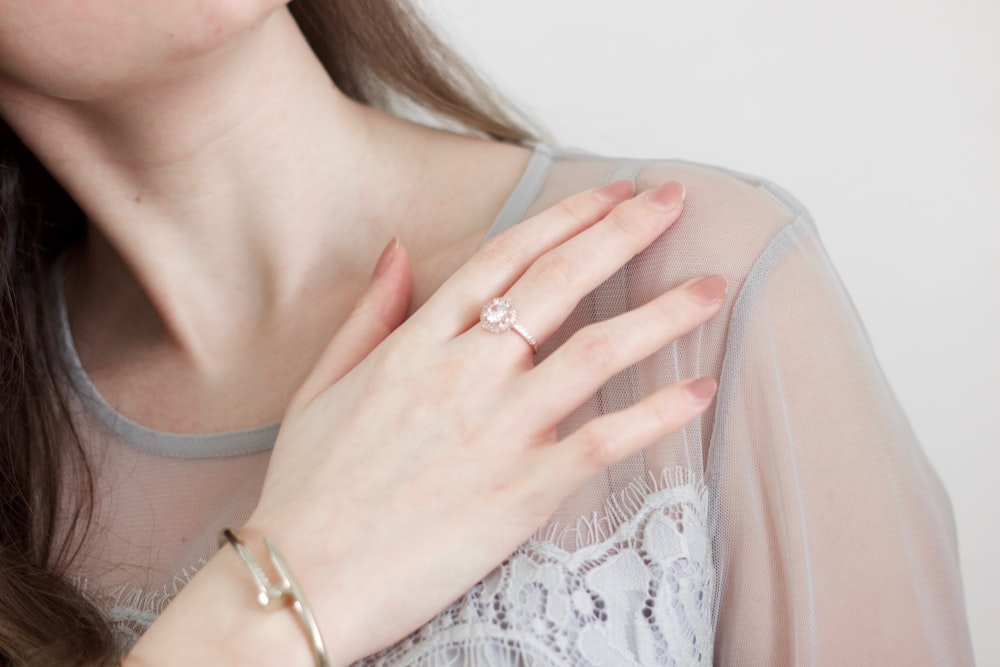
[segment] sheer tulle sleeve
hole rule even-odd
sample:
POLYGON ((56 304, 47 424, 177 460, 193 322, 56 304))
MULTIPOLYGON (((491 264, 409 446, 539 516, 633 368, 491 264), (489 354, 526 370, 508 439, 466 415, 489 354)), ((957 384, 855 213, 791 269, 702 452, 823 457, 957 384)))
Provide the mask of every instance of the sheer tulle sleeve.
POLYGON ((955 532, 949 502, 880 371, 862 327, 804 211, 772 239, 746 277, 732 311, 706 468, 716 576, 714 662, 723 665, 966 665, 972 662, 959 574, 955 532))
MULTIPOLYGON (((620 177, 634 177, 641 191, 675 178, 686 184, 688 196, 682 220, 585 300, 539 355, 539 363, 578 329, 629 310, 696 275, 723 273, 731 286, 726 306, 716 318, 611 380, 560 427, 566 434, 602 414, 622 409, 671 382, 704 375, 719 377, 721 387, 714 406, 699 420, 596 477, 565 502, 550 524, 510 562, 547 544, 563 549, 565 593, 603 602, 600 622, 579 614, 565 641, 580 648, 571 665, 967 665, 972 663, 950 503, 882 375, 852 305, 826 255, 808 213, 784 191, 763 179, 684 162, 611 161, 584 155, 562 155, 531 209, 537 210, 576 190, 620 177)), ((545 590, 549 600, 557 599, 551 584, 512 580, 511 590, 545 590)))

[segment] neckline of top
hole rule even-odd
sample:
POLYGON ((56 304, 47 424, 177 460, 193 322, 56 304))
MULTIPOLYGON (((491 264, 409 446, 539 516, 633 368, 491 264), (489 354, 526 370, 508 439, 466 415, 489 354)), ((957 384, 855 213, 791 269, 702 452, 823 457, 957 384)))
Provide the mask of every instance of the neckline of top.
MULTIPOLYGON (((174 458, 212 458, 253 454, 269 450, 273 447, 280 427, 280 422, 252 428, 215 433, 185 434, 155 430, 142 425, 121 414, 105 400, 87 374, 78 355, 72 336, 65 302, 60 258, 55 267, 55 308, 65 361, 77 395, 87 413, 102 427, 114 436, 135 448, 156 455, 174 458)), ((532 153, 520 178, 484 237, 482 243, 521 220, 537 196, 552 166, 554 152, 545 144, 533 144, 532 153)))

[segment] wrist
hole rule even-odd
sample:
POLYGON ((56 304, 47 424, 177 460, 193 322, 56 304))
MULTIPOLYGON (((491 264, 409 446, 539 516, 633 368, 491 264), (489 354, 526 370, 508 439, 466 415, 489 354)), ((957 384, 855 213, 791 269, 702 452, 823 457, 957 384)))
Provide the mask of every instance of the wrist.
POLYGON ((265 537, 263 541, 269 563, 257 559, 252 550, 231 528, 225 528, 219 538, 220 548, 231 547, 243 563, 255 586, 257 603, 263 610, 274 611, 288 609, 295 614, 313 654, 316 667, 331 667, 323 637, 316 623, 311 606, 297 580, 278 548, 270 539, 265 537))
MULTIPOLYGON (((227 545, 207 563, 141 638, 124 662, 125 667, 152 667, 158 665, 189 664, 238 665, 242 666, 282 664, 292 667, 314 667, 315 662, 309 642, 293 609, 264 610, 257 601, 254 582, 246 566, 234 550, 227 545)), ((328 645, 330 665, 347 665, 348 661, 335 645, 328 645)), ((250 546, 256 554, 262 552, 255 538, 250 546)))
MULTIPOLYGON (((276 548, 305 598, 322 639, 331 665, 348 665, 370 654, 371 647, 365 640, 365 625, 370 618, 364 586, 350 586, 348 582, 362 578, 356 561, 343 554, 334 553, 330 545, 317 538, 313 531, 297 523, 293 526, 284 521, 270 522, 253 516, 237 533, 265 570, 273 583, 276 572, 265 548, 265 539, 269 540, 276 548)), ((241 570, 238 574, 246 593, 262 614, 271 615, 256 603, 258 591, 252 575, 235 551, 227 544, 222 551, 232 551, 235 560, 241 570)), ((311 642, 293 609, 280 610, 296 627, 296 637, 311 655, 311 642)))

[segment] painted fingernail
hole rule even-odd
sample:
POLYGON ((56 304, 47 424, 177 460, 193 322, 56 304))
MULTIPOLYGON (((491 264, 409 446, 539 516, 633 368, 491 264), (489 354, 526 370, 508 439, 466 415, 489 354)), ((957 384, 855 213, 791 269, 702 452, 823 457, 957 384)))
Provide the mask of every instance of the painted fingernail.
POLYGON ((386 272, 391 264, 394 257, 399 247, 399 242, 398 237, 393 237, 382 252, 374 267, 372 278, 373 281, 378 278, 386 272))
POLYGON ((683 390, 688 399, 693 403, 700 405, 711 399, 715 395, 717 388, 717 382, 712 378, 708 377, 704 377, 692 381, 685 385, 683 390))
POLYGON ((685 186, 675 180, 645 193, 650 203, 656 207, 666 212, 672 211, 678 208, 683 204, 686 194, 685 186))
POLYGON ((611 202, 620 202, 634 195, 635 191, 635 183, 631 180, 620 180, 605 185, 595 190, 595 194, 604 199, 611 202))
POLYGON ((718 275, 704 276, 688 286, 688 290, 701 303, 706 306, 715 304, 719 302, 725 297, 727 290, 727 283, 724 277, 718 275))

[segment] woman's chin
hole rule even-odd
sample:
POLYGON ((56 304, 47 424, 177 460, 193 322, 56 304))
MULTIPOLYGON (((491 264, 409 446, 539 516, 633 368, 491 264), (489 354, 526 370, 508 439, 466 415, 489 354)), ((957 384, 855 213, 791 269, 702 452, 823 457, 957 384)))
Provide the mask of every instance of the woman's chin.
POLYGON ((160 82, 188 72, 201 61, 209 63, 216 52, 223 58, 226 52, 238 48, 242 40, 256 32, 286 6, 287 0, 185 0, 164 5, 153 2, 145 13, 133 8, 127 13, 105 5, 99 8, 83 9, 76 3, 66 5, 65 9, 51 9, 58 21, 22 21, 6 27, 8 39, 0 47, 0 89, 12 90, 16 88, 57 99, 84 101, 115 97, 144 84, 160 82), (179 11, 185 4, 189 11, 179 11))

